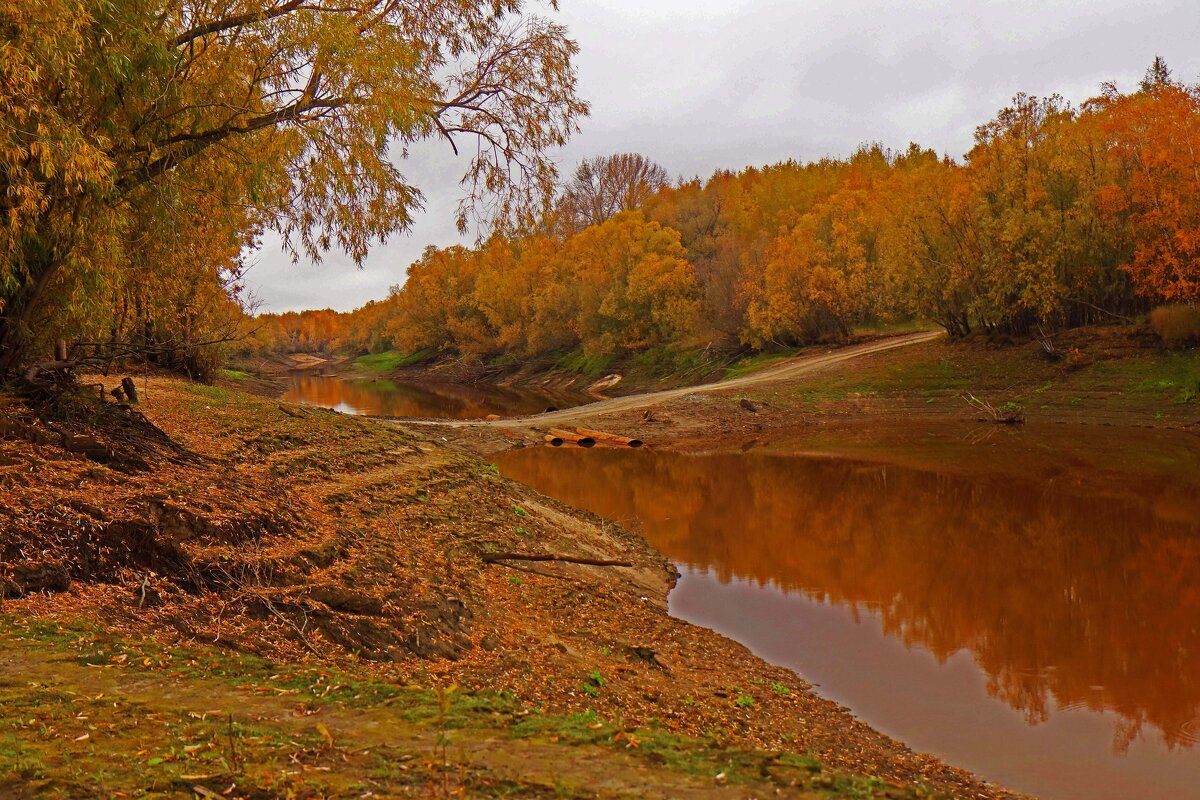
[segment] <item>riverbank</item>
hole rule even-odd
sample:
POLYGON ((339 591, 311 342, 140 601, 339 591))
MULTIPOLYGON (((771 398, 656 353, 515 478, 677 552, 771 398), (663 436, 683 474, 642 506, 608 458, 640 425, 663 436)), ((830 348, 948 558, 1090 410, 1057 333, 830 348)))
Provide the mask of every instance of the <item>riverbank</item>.
POLYGON ((506 355, 483 358, 428 350, 412 353, 389 351, 360 356, 315 354, 244 357, 236 362, 233 372, 272 380, 294 369, 314 370, 353 381, 382 380, 421 385, 438 384, 473 385, 575 396, 575 403, 703 384, 711 381, 735 379, 789 359, 865 344, 930 328, 927 324, 907 323, 888 326, 866 327, 855 331, 848 341, 835 345, 816 345, 758 353, 742 350, 717 350, 711 347, 679 348, 655 348, 622 356, 588 356, 579 350, 526 358, 506 355))
MULTIPOLYGON (((141 418, 81 397, 39 418, 14 397, 2 397, 6 423, 0 446, 5 614, 55 630, 63 663, 79 658, 98 640, 116 648, 105 663, 148 669, 163 659, 137 650, 146 635, 155 652, 170 654, 156 685, 166 694, 191 684, 191 663, 249 654, 267 661, 268 682, 256 683, 229 667, 238 693, 210 694, 214 684, 197 676, 193 694, 242 715, 235 724, 272 726, 288 712, 302 720, 314 706, 338 723, 308 729, 299 765, 271 750, 253 781, 257 796, 274 796, 271 781, 296 771, 330 797, 345 794, 337 762, 323 761, 346 735, 356 749, 375 746, 350 733, 355 713, 302 693, 294 706, 248 710, 237 697, 271 695, 269 677, 324 672, 357 680, 429 689, 457 684, 459 695, 484 708, 496 697, 513 704, 504 732, 532 713, 551 715, 539 745, 569 748, 548 770, 580 796, 678 796, 729 781, 762 791, 986 798, 1014 796, 873 731, 786 670, 770 666, 727 638, 669 617, 665 599, 676 575, 667 561, 640 538, 501 477, 488 465, 446 443, 439 428, 387 425, 220 388, 152 378, 142 385, 141 418), (609 750, 575 758, 580 726, 574 714, 624 760, 638 750, 638 785, 617 770, 610 789, 596 792, 593 778, 572 764, 607 759, 609 750), (682 758, 642 744, 675 736, 694 767, 677 770, 682 758), (525 560, 521 555, 626 562, 630 567, 525 560), (778 768, 799 758, 822 764, 820 773, 778 768), (865 774, 878 783, 844 783, 865 774), (766 751, 773 760, 736 755, 766 751)), ((121 757, 160 759, 136 731, 104 716, 76 733, 55 697, 98 687, 40 663, 10 659, 7 681, 43 681, 51 693, 4 722, 13 732, 37 718, 36 732, 16 735, 23 748, 0 751, 0 767, 14 786, 32 775, 85 797, 96 788, 146 790, 148 770, 105 772, 105 778, 73 772, 61 753, 118 738, 121 757)), ((472 793, 487 794, 487 782, 526 774, 471 760, 456 774, 472 793)), ((191 778, 187 752, 212 731, 176 735, 169 764, 181 766, 160 789, 191 778)), ((15 654, 45 647, 43 639, 9 631, 4 647, 15 654)), ((369 777, 393 792, 409 785, 394 763, 369 777)), ((208 791, 251 777, 226 764, 208 791)), ((290 730, 258 733, 259 741, 299 741, 290 730)), ((504 758, 533 760, 533 751, 514 744, 504 758)), ((426 744, 439 738, 436 724, 423 728, 426 744)), ((477 718, 462 739, 484 736, 477 718)), ((386 731, 391 711, 369 716, 386 731)))
POLYGON ((1064 356, 1051 360, 1037 343, 992 345, 982 340, 954 341, 944 337, 908 335, 852 348, 829 348, 723 382, 571 409, 549 415, 484 423, 458 423, 449 435, 476 453, 485 454, 507 449, 518 443, 536 444, 546 426, 597 428, 662 446, 702 449, 771 436, 774 430, 806 430, 831 435, 866 425, 902 425, 912 420, 994 423, 992 412, 1034 423, 1108 427, 1154 427, 1193 433, 1200 431, 1200 350, 1168 351, 1136 327, 1106 326, 1069 331, 1058 340, 1064 356))

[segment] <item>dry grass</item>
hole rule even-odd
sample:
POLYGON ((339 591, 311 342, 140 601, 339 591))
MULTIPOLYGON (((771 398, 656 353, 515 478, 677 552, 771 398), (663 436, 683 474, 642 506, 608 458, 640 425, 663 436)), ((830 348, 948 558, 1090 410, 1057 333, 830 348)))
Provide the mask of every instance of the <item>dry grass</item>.
POLYGON ((1169 348, 1177 348, 1200 343, 1200 307, 1178 304, 1158 307, 1150 314, 1151 326, 1169 348))

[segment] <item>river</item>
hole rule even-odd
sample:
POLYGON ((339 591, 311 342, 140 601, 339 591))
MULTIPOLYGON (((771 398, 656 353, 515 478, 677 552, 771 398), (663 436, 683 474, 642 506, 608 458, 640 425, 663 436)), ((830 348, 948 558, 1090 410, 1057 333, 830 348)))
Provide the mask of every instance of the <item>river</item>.
POLYGON ((556 498, 634 528, 676 563, 683 576, 669 598, 671 614, 735 638, 768 661, 789 667, 872 726, 913 746, 1017 790, 1057 799, 1200 798, 1200 439, 1186 433, 1057 426, 999 429, 992 426, 946 424, 925 426, 895 425, 827 436, 803 432, 704 453, 536 447, 504 453, 497 461, 504 474, 556 498))
POLYGON ((428 382, 404 382, 385 379, 352 379, 314 374, 310 371, 297 371, 290 374, 288 388, 282 398, 287 401, 336 409, 344 413, 384 417, 456 419, 481 419, 489 415, 512 416, 540 413, 550 408, 565 408, 591 402, 596 398, 584 393, 535 388, 512 388, 492 385, 428 382))

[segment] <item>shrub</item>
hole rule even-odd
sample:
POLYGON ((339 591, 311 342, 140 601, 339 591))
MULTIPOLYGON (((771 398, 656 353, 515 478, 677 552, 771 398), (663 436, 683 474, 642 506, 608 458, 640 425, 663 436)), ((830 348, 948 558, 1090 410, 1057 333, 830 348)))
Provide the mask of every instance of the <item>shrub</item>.
POLYGON ((1200 307, 1178 304, 1157 307, 1151 312, 1151 326, 1169 348, 1182 347, 1194 344, 1200 344, 1200 307))

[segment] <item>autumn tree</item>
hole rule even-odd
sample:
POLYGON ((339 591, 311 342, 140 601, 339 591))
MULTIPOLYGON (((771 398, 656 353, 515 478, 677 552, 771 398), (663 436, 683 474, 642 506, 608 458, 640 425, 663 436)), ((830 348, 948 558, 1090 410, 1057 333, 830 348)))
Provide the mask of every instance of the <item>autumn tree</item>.
POLYGON ((580 163, 558 202, 556 213, 558 225, 569 233, 578 232, 591 225, 599 225, 621 212, 638 209, 657 192, 669 184, 669 176, 662 166, 640 154, 623 153, 588 159, 580 163))
POLYGON ((743 339, 759 348, 770 342, 789 345, 830 338, 847 339, 851 328, 873 310, 873 289, 880 284, 878 272, 881 209, 875 184, 890 169, 883 150, 868 148, 858 152, 838 190, 815 205, 795 223, 771 240, 764 253, 760 267, 748 270, 746 291, 750 298, 743 339))
POLYGON ((967 173, 958 165, 913 145, 898 163, 898 167, 889 180, 884 201, 889 212, 888 221, 882 231, 881 257, 881 279, 889 302, 897 311, 930 319, 943 327, 951 336, 960 337, 971 333, 973 324, 972 310, 981 291, 979 248, 973 213, 974 195, 967 173))
POLYGON ((56 326, 62 304, 112 288, 139 255, 127 246, 134 221, 159 214, 163 195, 209 197, 244 246, 262 229, 275 229, 293 254, 315 257, 336 246, 361 261, 371 243, 408 229, 423 197, 397 163, 415 142, 439 137, 457 152, 459 142, 469 142, 459 221, 530 223, 545 213, 558 176, 548 152, 564 143, 588 108, 575 94, 574 44, 560 25, 524 13, 522 0, 191 0, 185 4, 160 0, 49 0, 0 0, 0 27, 6 34, 0 66, 0 213, 0 372, 19 364, 38 335, 56 326), (242 180, 222 181, 233 170, 242 180))
POLYGON ((1122 167, 1104 194, 1105 210, 1112 224, 1127 223, 1133 246, 1131 256, 1124 265, 1140 294, 1150 299, 1200 304, 1200 88, 1173 83, 1165 65, 1156 60, 1137 94, 1123 95, 1110 86, 1095 106, 1122 167))

